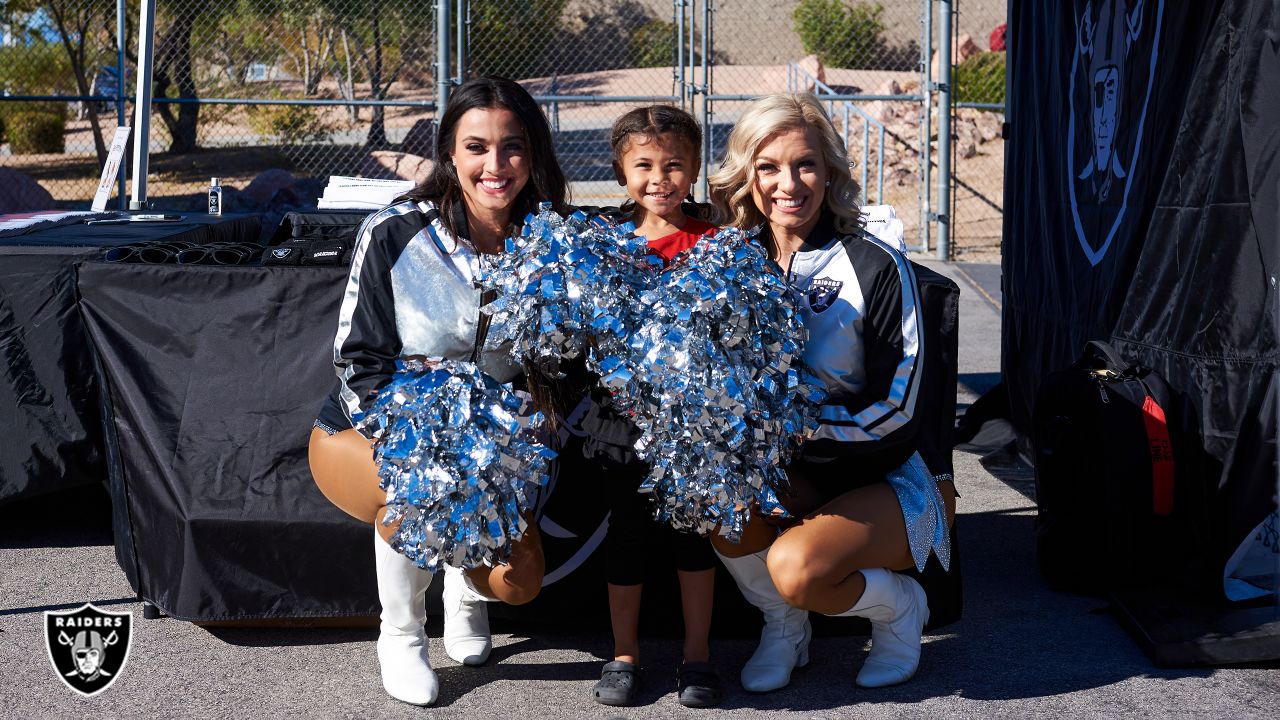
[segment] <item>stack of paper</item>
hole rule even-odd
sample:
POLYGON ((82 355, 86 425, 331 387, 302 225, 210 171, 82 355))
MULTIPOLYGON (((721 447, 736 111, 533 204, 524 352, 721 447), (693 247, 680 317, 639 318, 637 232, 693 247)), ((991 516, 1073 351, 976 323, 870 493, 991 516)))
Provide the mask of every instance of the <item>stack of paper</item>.
POLYGON ((413 189, 417 183, 411 180, 386 180, 367 178, 339 176, 331 176, 318 203, 318 209, 378 209, 390 204, 394 199, 413 189))

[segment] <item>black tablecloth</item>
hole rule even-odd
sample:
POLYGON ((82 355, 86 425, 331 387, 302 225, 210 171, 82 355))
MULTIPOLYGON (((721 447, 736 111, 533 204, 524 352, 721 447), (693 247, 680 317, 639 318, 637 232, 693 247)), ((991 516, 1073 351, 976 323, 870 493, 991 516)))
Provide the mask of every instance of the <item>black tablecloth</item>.
POLYGON ((0 426, 6 434, 0 445, 0 503, 103 480, 104 473, 96 384, 92 358, 77 309, 73 264, 100 255, 102 248, 142 240, 185 240, 195 242, 257 240, 258 218, 247 216, 215 218, 195 214, 180 222, 119 225, 64 225, 0 239, 0 354, 3 358, 4 376, 0 383, 0 426))

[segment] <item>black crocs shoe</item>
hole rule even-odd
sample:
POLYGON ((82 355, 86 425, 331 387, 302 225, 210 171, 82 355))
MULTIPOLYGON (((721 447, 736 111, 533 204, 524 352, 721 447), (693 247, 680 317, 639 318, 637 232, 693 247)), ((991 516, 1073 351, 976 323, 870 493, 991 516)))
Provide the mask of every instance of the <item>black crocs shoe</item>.
POLYGON ((712 665, 705 662, 684 662, 677 672, 677 685, 678 699, 681 705, 692 708, 714 707, 720 704, 722 697, 720 678, 712 665))
POLYGON ((629 706, 633 704, 640 684, 639 679, 640 669, 637 665, 628 662, 615 660, 605 664, 603 668, 601 678, 595 685, 593 689, 593 697, 599 703, 610 706, 629 706))

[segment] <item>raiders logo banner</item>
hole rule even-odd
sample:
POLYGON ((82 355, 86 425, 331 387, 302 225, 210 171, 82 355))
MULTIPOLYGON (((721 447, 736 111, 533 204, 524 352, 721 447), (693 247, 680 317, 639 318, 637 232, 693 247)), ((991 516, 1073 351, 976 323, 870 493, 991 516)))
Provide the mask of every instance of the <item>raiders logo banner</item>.
POLYGON ((104 691, 114 683, 127 662, 131 644, 132 613, 105 611, 87 603, 76 610, 60 612, 45 611, 45 637, 48 654, 56 675, 68 688, 84 696, 91 697, 104 691))
MULTIPOLYGON (((1207 42, 1222 4, 1142 0, 1069 0, 1062 2, 1011 2, 1007 58, 1008 78, 1005 219, 1003 237, 1003 370, 1015 427, 1030 429, 1030 411, 1041 378, 1071 363, 1088 339, 1110 338, 1145 242, 1155 242, 1172 249, 1177 238, 1148 236, 1176 144, 1188 100, 1189 79, 1195 76, 1205 57, 1225 51, 1207 42)), ((1186 137, 1187 143, 1203 142, 1203 138, 1186 137)))

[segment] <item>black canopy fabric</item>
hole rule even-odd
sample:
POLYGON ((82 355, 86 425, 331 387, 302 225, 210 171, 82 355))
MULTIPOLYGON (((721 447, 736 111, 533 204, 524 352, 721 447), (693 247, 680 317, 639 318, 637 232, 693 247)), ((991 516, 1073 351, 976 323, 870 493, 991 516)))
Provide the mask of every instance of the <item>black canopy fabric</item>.
POLYGON ((1178 130, 1180 109, 1186 103, 1188 86, 1206 41, 1214 3, 1142 2, 1131 33, 1124 0, 1011 4, 1009 134, 1006 146, 1006 207, 1003 250, 1003 289, 1002 368, 1015 428, 1029 434, 1032 408, 1040 381, 1050 372, 1071 363, 1090 339, 1108 339, 1123 307, 1178 130), (1115 112, 1092 112, 1096 99, 1115 112))
POLYGON ((1262 423, 1263 400, 1277 367, 1276 281, 1280 247, 1280 70, 1275 39, 1280 33, 1277 3, 1234 0, 1198 3, 1079 0, 1066 3, 1014 3, 1011 12, 1010 137, 1007 144, 1002 365, 1015 427, 1027 434, 1038 386, 1047 373, 1070 364, 1088 339, 1108 339, 1130 360, 1155 368, 1180 396, 1182 427, 1205 452, 1202 478, 1215 505, 1213 565, 1217 568, 1274 507, 1274 484, 1254 483, 1247 493, 1233 486, 1231 465, 1273 467, 1275 439, 1238 443, 1242 430, 1262 423))
POLYGON ((1215 571, 1275 508, 1276 472, 1240 472, 1241 467, 1262 470, 1275 464, 1275 419, 1273 406, 1266 402, 1280 359, 1277 341, 1277 279, 1280 275, 1280 122, 1280 11, 1275 3, 1232 0, 1205 24, 1210 36, 1194 74, 1189 79, 1188 99, 1178 116, 1179 127, 1146 236, 1112 338, 1118 349, 1150 366, 1184 392, 1209 462, 1207 469, 1220 490, 1212 505, 1214 546, 1208 562, 1215 571))

